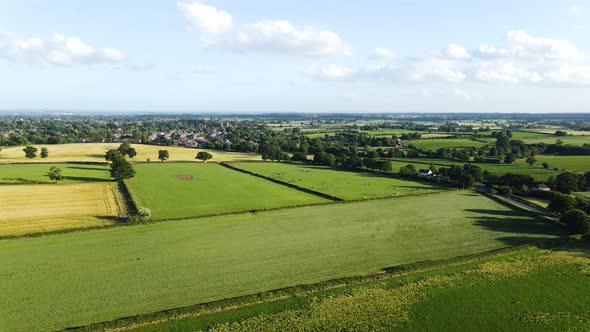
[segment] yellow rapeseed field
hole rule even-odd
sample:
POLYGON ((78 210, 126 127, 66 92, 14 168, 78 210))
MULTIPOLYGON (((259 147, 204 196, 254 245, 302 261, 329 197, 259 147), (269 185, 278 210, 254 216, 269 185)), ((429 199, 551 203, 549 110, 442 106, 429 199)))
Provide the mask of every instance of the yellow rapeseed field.
MULTIPOLYGON (((121 144, 117 143, 77 143, 73 144, 43 145, 32 145, 40 151, 42 146, 48 148, 49 152, 49 157, 40 159, 39 152, 36 158, 32 159, 25 158, 22 146, 16 147, 4 147, 0 153, 0 163, 29 162, 71 162, 75 161, 90 162, 105 162, 104 155, 110 149, 115 149, 121 144)), ((136 144, 132 144, 138 154, 133 160, 145 162, 148 158, 153 162, 158 162, 158 150, 168 150, 170 156, 169 161, 195 161, 196 154, 200 151, 207 151, 213 155, 212 162, 228 161, 261 160, 260 155, 249 153, 229 152, 187 148, 170 146, 166 147, 150 145, 136 144)))
POLYGON ((46 185, 0 185, 0 201, 3 205, 0 209, 0 236, 19 235, 34 233, 86 227, 109 225, 115 222, 126 214, 126 208, 116 183, 112 182, 92 183, 61 185, 50 184, 46 185))

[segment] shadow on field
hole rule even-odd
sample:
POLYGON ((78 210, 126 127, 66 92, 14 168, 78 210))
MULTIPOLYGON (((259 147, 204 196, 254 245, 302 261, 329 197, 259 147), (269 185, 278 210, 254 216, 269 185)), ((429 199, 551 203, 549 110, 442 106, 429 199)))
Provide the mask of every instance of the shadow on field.
MULTIPOLYGON (((516 211, 503 211, 484 209, 465 209, 464 211, 481 214, 487 215, 508 216, 516 217, 519 216, 525 216, 527 215, 516 211)), ((478 193, 474 195, 478 196, 478 193)))
POLYGON ((66 180, 80 182, 109 182, 112 180, 101 178, 88 177, 70 176, 64 176, 65 181, 66 180))
POLYGON ((1 182, 11 183, 30 184, 35 184, 39 182, 37 181, 33 181, 28 179, 22 178, 3 178, 0 180, 2 180, 1 182))
POLYGON ((108 221, 116 223, 120 223, 125 221, 126 219, 122 217, 114 216, 96 216, 94 217, 100 220, 107 221, 108 221))
POLYGON ((86 155, 86 157, 95 158, 104 158, 105 156, 105 154, 88 154, 90 155, 86 155))
POLYGON ((108 168, 106 167, 99 168, 97 167, 86 167, 72 166, 68 166, 67 169, 85 170, 89 170, 104 171, 108 170, 108 168))

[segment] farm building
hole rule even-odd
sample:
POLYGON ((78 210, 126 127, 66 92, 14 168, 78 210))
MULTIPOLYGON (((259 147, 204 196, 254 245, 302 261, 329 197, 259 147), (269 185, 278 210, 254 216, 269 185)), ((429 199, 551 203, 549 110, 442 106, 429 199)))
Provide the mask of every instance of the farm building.
POLYGON ((418 173, 418 176, 425 177, 431 176, 435 176, 435 174, 431 171, 433 170, 427 169, 420 169, 418 173))

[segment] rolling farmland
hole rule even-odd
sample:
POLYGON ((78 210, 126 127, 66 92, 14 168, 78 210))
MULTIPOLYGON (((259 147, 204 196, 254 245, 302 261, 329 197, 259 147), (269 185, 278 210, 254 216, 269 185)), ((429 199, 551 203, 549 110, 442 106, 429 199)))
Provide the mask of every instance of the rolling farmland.
POLYGON ((328 200, 249 175, 223 167, 217 164, 177 163, 152 163, 136 165, 137 177, 126 181, 138 205, 150 208, 155 219, 169 219, 193 217, 253 210, 261 210, 291 206, 296 206, 330 202, 328 200))
POLYGON ((550 168, 557 168, 575 172, 586 172, 590 171, 590 156, 558 156, 541 155, 534 157, 537 159, 539 164, 544 162, 548 163, 550 168))
MULTIPOLYGON (((42 146, 49 148, 49 156, 45 158, 26 159, 24 154, 22 146, 3 148, 0 154, 0 163, 29 162, 66 162, 70 161, 91 162, 105 162, 104 156, 106 152, 111 149, 117 149, 121 143, 79 143, 75 144, 42 145, 33 145, 40 150, 42 146)), ((208 151, 201 149, 192 149, 181 147, 172 146, 166 147, 151 145, 134 144, 137 154, 133 161, 145 161, 150 158, 152 162, 158 162, 158 151, 162 149, 168 150, 170 156, 169 161, 195 161, 196 154, 200 151, 208 151)), ((221 161, 260 160, 260 155, 256 154, 218 151, 211 151, 213 157, 212 162, 221 161)))
POLYGON ((477 148, 487 144, 485 143, 468 139, 419 139, 415 140, 407 141, 406 143, 420 149, 426 150, 435 151, 441 148, 462 148, 475 147, 477 148))
POLYGON ((215 217, 58 235, 33 239, 0 240, 0 271, 2 275, 0 317, 4 317, 0 326, 3 330, 52 330, 187 305, 341 277, 369 274, 386 267, 421 261, 456 257, 558 236, 560 232, 557 226, 511 209, 483 196, 463 191, 454 191, 441 194, 353 203, 306 207, 295 209, 215 217), (27 263, 22 265, 22 257, 27 257, 27 263))
POLYGON ((126 216, 126 208, 118 190, 116 183, 102 183, 92 183, 61 185, 50 184, 44 185, 0 185, 0 202, 2 202, 2 209, 0 209, 0 237, 61 230, 111 225, 126 216))
POLYGON ((97 182, 112 181, 109 171, 109 167, 105 165, 69 164, 50 164, 41 163, 37 164, 0 164, 0 184, 20 184, 43 183, 55 183, 46 175, 50 168, 54 166, 60 168, 64 179, 58 182, 62 184, 86 182, 97 182))
POLYGON ((346 200, 356 200, 422 194, 444 190, 445 188, 416 181, 396 179, 378 175, 374 173, 349 171, 304 164, 292 164, 265 162, 245 162, 243 163, 232 163, 231 165, 241 169, 315 191, 346 200))

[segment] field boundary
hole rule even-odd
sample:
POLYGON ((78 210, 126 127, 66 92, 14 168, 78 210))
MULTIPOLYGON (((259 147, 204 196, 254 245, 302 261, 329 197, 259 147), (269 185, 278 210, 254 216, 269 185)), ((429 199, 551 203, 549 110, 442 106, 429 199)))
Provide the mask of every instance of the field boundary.
POLYGON ((345 200, 340 198, 323 193, 319 192, 309 189, 300 187, 296 185, 265 176, 260 174, 249 171, 236 167, 225 162, 222 162, 218 164, 230 169, 253 176, 257 177, 279 184, 310 194, 318 196, 322 198, 328 199, 335 202, 344 202, 345 200))
POLYGON ((382 268, 377 272, 371 274, 333 279, 315 283, 299 285, 215 301, 208 302, 173 308, 155 312, 118 318, 113 320, 66 328, 62 331, 93 331, 97 330, 110 331, 126 331, 153 326, 165 322, 203 316, 229 311, 264 303, 270 303, 297 296, 304 296, 323 291, 357 285, 368 282, 377 281, 431 271, 448 267, 453 267, 473 263, 500 256, 527 250, 534 247, 544 248, 567 243, 571 239, 561 238, 540 241, 536 243, 502 248, 474 254, 439 260, 431 260, 382 268))

